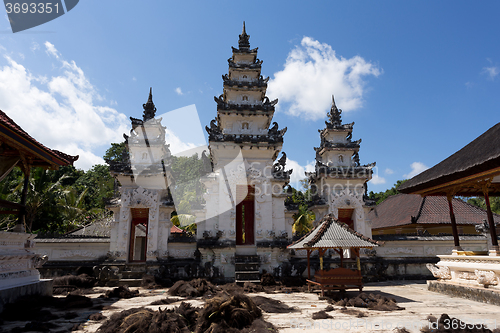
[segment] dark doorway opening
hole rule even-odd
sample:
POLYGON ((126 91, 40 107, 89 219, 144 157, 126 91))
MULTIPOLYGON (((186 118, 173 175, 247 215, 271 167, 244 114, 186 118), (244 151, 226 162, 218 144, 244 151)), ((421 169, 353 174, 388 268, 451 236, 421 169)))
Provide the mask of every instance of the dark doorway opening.
POLYGON ((254 213, 255 209, 254 198, 254 187, 250 185, 237 185, 237 201, 242 201, 237 204, 236 209, 236 245, 254 245, 254 213))
POLYGON ((145 208, 131 208, 132 218, 130 232, 129 255, 129 262, 142 262, 146 261, 147 238, 148 230, 148 221, 149 209, 145 208))
POLYGON ((354 212, 354 209, 338 209, 338 220, 347 224, 350 228, 354 230, 354 223, 352 219, 352 216, 354 212))

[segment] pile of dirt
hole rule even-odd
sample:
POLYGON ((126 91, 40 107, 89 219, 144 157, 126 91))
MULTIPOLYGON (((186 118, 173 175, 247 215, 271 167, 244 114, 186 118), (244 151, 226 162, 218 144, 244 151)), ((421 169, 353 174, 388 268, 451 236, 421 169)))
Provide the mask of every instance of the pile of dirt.
POLYGON ((344 307, 345 308, 340 309, 340 312, 353 316, 360 318, 365 317, 367 317, 366 313, 355 309, 348 309, 344 307))
MULTIPOLYGON (((47 296, 28 296, 20 298, 15 302, 13 303, 6 304, 0 316, 4 321, 30 321, 34 323, 39 322, 47 322, 60 318, 48 310, 42 308, 46 307, 58 309, 62 309, 89 308, 93 306, 92 300, 88 297, 75 295, 68 295, 64 298, 58 298, 47 296)), ((67 315, 71 316, 71 312, 67 315)))
POLYGON ((243 286, 243 288, 244 292, 249 293, 264 292, 265 290, 263 286, 250 282, 245 282, 243 286))
POLYGON ((331 315, 327 314, 325 310, 321 310, 323 311, 319 311, 312 314, 312 319, 316 320, 319 319, 325 319, 334 318, 331 315))
POLYGON ((100 321, 107 318, 107 317, 102 314, 103 313, 98 312, 90 315, 89 315, 88 319, 91 320, 96 321, 100 321))
POLYGON ((59 325, 54 324, 46 322, 35 321, 31 321, 31 322, 26 323, 24 327, 16 327, 10 330, 11 333, 32 332, 34 331, 39 332, 53 332, 53 329, 59 327, 59 325))
POLYGON ((124 332, 131 333, 154 332, 192 332, 196 324, 199 309, 193 307, 188 303, 183 302, 180 306, 172 310, 156 311, 144 308, 136 308, 130 309, 114 314, 102 325, 98 328, 97 333, 119 333, 124 332))
POLYGON ((144 275, 141 282, 141 287, 148 289, 154 289, 163 288, 163 286, 157 283, 157 282, 154 276, 150 275, 144 275))
POLYGON ((166 305, 174 303, 179 301, 179 299, 167 298, 169 297, 155 301, 149 304, 152 305, 166 305))
POLYGON ((202 310, 198 319, 198 324, 195 333, 211 332, 265 332, 278 332, 271 324, 266 322, 261 319, 262 313, 255 303, 248 296, 241 294, 237 294, 227 298, 215 297, 206 301, 205 307, 202 310))
POLYGON ((93 288, 96 283, 96 279, 86 274, 81 274, 77 276, 73 275, 67 275, 60 277, 54 278, 53 283, 53 294, 64 294, 73 291, 77 289, 86 289, 93 288))
POLYGON ((283 313, 300 312, 300 310, 289 306, 282 302, 278 300, 273 299, 261 296, 252 296, 251 298, 260 309, 268 313, 283 313))
POLYGON ((354 297, 350 298, 336 299, 340 296, 338 296, 328 299, 329 302, 337 306, 344 307, 356 307, 367 308, 371 310, 387 311, 391 311, 404 310, 404 308, 398 306, 395 299, 386 297, 379 294, 365 293, 361 293, 354 297))
POLYGON ((457 318, 452 318, 446 314, 442 314, 439 319, 433 316, 429 316, 427 319, 430 324, 421 329, 421 332, 428 333, 466 333, 496 333, 500 332, 500 329, 494 329, 493 331, 487 328, 486 325, 474 325, 471 323, 467 323, 463 322, 457 318))
POLYGON ((264 286, 272 286, 276 285, 276 282, 272 274, 267 273, 263 273, 261 277, 261 285, 264 286))
POLYGON ((210 282, 205 279, 198 278, 190 281, 179 280, 169 289, 168 294, 172 296, 191 297, 208 296, 215 295, 219 289, 210 282))
POLYGON ((120 286, 110 290, 106 291, 103 295, 99 296, 99 298, 112 298, 127 299, 139 296, 139 291, 137 290, 131 290, 126 286, 120 286))

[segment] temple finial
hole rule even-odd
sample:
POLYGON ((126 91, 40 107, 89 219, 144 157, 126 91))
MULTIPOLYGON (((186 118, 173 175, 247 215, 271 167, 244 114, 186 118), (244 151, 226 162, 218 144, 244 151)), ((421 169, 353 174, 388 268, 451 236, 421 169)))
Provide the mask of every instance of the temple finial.
POLYGON ((337 108, 334 97, 333 93, 332 96, 332 103, 330 112, 328 114, 329 121, 325 122, 328 127, 332 127, 339 126, 342 124, 341 117, 342 110, 337 108))
POLYGON ((153 102, 152 97, 152 87, 150 87, 150 90, 148 99, 147 103, 143 104, 144 112, 143 116, 143 120, 146 121, 154 118, 155 116, 156 110, 157 110, 153 102))
POLYGON ((239 35, 239 49, 242 50, 248 50, 250 47, 249 38, 250 36, 246 33, 246 29, 245 22, 244 20, 243 25, 242 33, 243 34, 239 35))

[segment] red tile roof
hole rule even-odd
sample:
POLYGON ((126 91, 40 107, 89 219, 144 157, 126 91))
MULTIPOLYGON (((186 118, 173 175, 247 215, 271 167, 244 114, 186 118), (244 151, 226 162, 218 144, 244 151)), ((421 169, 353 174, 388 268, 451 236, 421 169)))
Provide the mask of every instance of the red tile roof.
MULTIPOLYGON (((428 196, 423 199, 420 195, 410 194, 398 194, 388 198, 380 204, 375 207, 368 215, 372 223, 372 229, 375 229, 408 225, 412 223, 427 224, 451 224, 448 205, 446 197, 436 196, 428 196)), ((457 224, 481 224, 487 217, 486 211, 454 197, 452 202, 457 224)), ((495 223, 500 223, 500 215, 494 214, 495 223)))
POLYGON ((32 137, 26 132, 9 117, 4 112, 0 110, 0 140, 5 142, 10 146, 15 149, 21 148, 26 151, 32 154, 32 157, 36 158, 37 162, 50 166, 59 166, 72 165, 77 160, 79 156, 72 156, 59 151, 50 149, 39 142, 32 137))
POLYGON ((171 227, 171 231, 169 232, 174 233, 182 233, 185 231, 183 230, 178 227, 174 225, 171 227))

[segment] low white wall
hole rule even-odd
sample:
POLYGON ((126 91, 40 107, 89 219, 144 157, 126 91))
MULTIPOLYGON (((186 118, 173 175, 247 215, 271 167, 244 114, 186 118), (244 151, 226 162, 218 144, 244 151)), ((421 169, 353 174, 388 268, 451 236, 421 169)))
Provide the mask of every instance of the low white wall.
POLYGON ((36 239, 34 252, 41 255, 48 255, 48 262, 67 261, 91 261, 100 259, 106 256, 109 250, 110 242, 108 238, 83 238, 79 239, 65 238, 63 239, 36 239))

